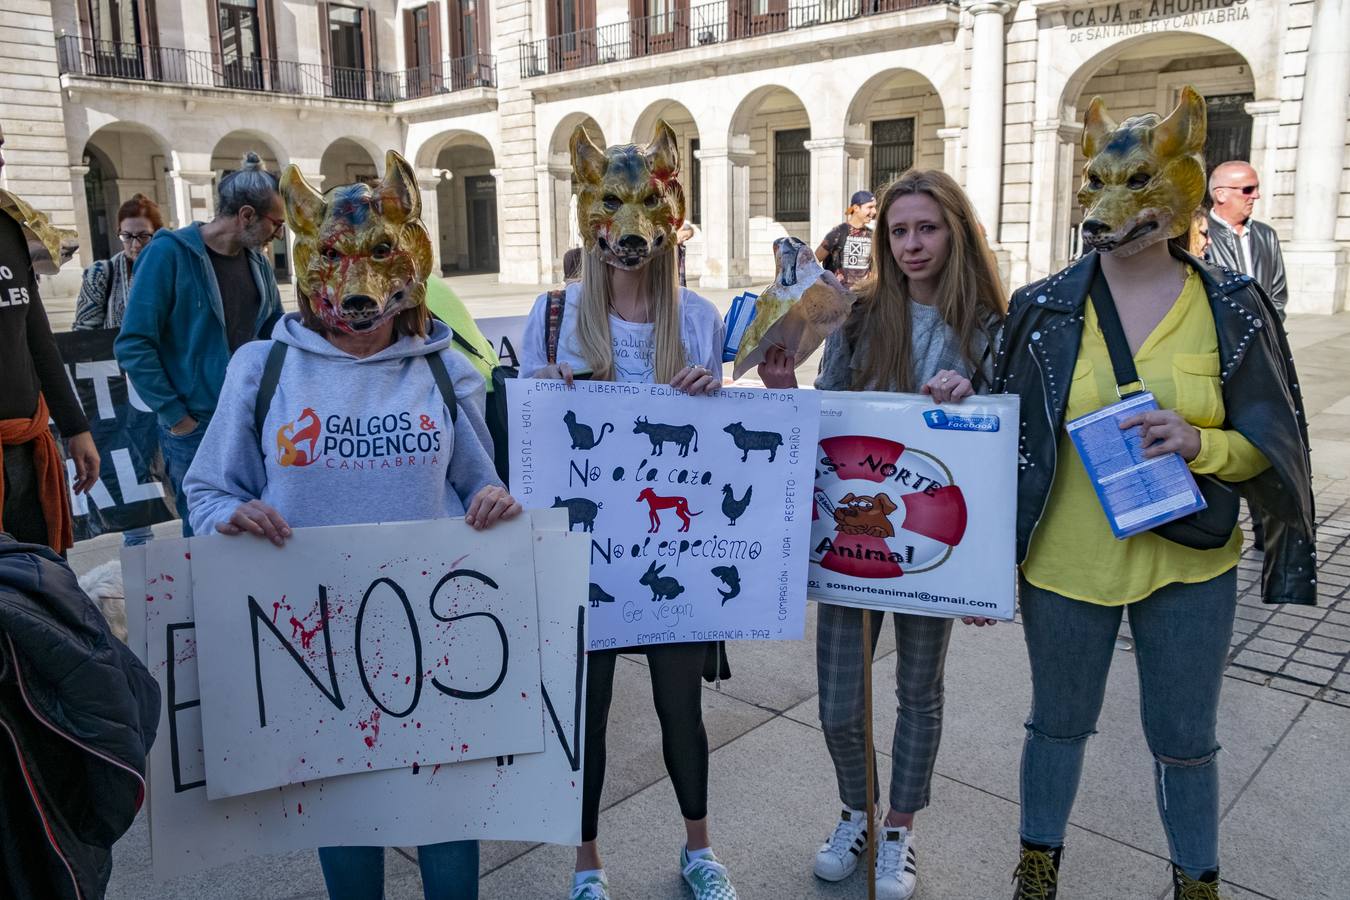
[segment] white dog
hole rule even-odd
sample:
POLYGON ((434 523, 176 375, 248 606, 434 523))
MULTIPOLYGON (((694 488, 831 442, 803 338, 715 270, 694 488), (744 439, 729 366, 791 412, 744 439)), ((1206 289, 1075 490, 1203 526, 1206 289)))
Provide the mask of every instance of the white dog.
POLYGON ((96 604, 107 621, 114 635, 125 643, 127 639, 127 628, 124 590, 121 566, 119 561, 113 560, 96 567, 79 578, 79 586, 96 604))

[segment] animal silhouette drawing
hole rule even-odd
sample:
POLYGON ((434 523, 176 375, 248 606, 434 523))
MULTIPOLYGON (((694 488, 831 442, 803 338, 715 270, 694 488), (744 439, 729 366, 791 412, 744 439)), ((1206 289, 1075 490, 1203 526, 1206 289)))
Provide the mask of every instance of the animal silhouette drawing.
POLYGON ((610 603, 614 602, 615 598, 598 585, 593 582, 589 584, 589 603, 592 608, 598 608, 601 603, 610 603))
POLYGON ((646 417, 640 417, 635 420, 633 434, 645 433, 651 442, 653 455, 658 456, 662 455, 664 443, 669 442, 676 444, 679 448, 679 456, 685 457, 689 454, 691 441, 693 451, 698 452, 698 436, 696 428, 692 425, 674 425, 649 423, 646 417))
POLYGON ((675 578, 661 575, 665 568, 664 564, 658 567, 653 561, 640 579, 640 584, 649 587, 652 591, 652 603, 663 599, 672 600, 686 590, 675 578))
POLYGON ((724 485, 723 490, 722 511, 728 519, 728 524, 734 526, 737 520, 748 508, 753 490, 752 486, 747 486, 743 497, 739 500, 735 499, 734 492, 732 487, 729 483, 724 485))
POLYGON ((672 509, 682 522, 679 532, 688 532, 691 522, 691 516, 701 515, 701 511, 697 512, 690 512, 687 498, 679 496, 660 496, 655 494, 651 488, 644 488, 640 493, 636 501, 640 503, 645 501, 648 505, 650 527, 648 533, 656 533, 660 528, 661 522, 659 511, 663 509, 672 509))
POLYGON ((601 505, 586 498, 578 497, 564 500, 561 496, 556 496, 551 508, 566 508, 568 512, 568 530, 571 531, 577 524, 581 524, 583 532, 593 532, 595 520, 601 505))
POLYGON ((711 571, 712 575, 721 580, 728 589, 727 592, 718 587, 718 592, 722 599, 722 603, 724 607, 727 601, 736 597, 741 593, 740 573, 735 565, 714 567, 711 571))
POLYGON ((613 431, 614 427, 609 423, 602 424, 598 436, 591 426, 578 422, 577 417, 574 411, 568 410, 563 417, 571 439, 571 450, 590 450, 596 448, 606 434, 606 430, 613 431))
POLYGON ((747 461, 749 453, 753 451, 768 451, 770 463, 776 459, 776 451, 783 443, 782 434, 774 432, 747 430, 742 423, 738 422, 727 425, 723 430, 731 436, 736 447, 742 451, 742 462, 747 461))

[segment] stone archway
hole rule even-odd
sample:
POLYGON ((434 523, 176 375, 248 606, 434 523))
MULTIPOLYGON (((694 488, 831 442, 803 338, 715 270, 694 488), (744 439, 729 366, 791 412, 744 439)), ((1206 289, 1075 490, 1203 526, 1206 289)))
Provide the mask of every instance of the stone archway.
MULTIPOLYGON (((225 175, 238 169, 246 153, 255 152, 261 157, 264 169, 279 177, 288 160, 271 142, 267 137, 258 132, 240 129, 232 131, 218 139, 213 148, 210 163, 214 178, 211 188, 211 210, 203 218, 208 219, 214 217, 219 183, 225 175)), ((272 261, 278 283, 289 283, 292 276, 291 254, 289 229, 284 229, 266 250, 272 261)))
POLYGON ((706 242, 702 234, 703 213, 702 166, 698 155, 701 151, 700 129, 693 115, 685 105, 677 101, 662 99, 649 104, 635 121, 631 140, 640 146, 651 140, 657 120, 665 121, 675 133, 680 161, 680 179, 686 198, 686 221, 693 226, 695 233, 684 246, 686 275, 689 283, 693 284, 704 272, 706 242))
POLYGON ((137 193, 144 194, 160 206, 166 223, 170 225, 170 195, 165 176, 171 165, 169 148, 163 138, 151 129, 132 123, 120 121, 103 126, 90 135, 83 148, 80 163, 89 170, 84 176, 89 235, 87 262, 107 258, 122 250, 117 234, 116 212, 120 205, 137 193))
POLYGON ((748 154, 744 163, 748 184, 744 212, 732 209, 732 229, 741 228, 740 215, 748 219, 745 256, 746 274, 752 279, 772 277, 775 271, 773 243, 777 238, 791 235, 810 243, 819 223, 813 222, 811 122, 807 108, 794 92, 779 85, 766 85, 753 91, 738 104, 729 128, 728 147, 748 154))

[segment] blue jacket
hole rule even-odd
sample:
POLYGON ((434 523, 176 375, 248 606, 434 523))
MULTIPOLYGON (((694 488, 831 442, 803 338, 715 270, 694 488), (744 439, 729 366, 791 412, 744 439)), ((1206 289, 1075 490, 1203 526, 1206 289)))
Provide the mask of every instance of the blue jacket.
MULTIPOLYGON (((114 344, 115 355, 139 394, 165 428, 170 428, 187 415, 199 420, 209 419, 215 410, 230 357, 221 294, 197 222, 176 231, 160 230, 139 257, 120 332, 114 344)), ((283 311, 272 267, 259 251, 246 250, 261 302, 254 337, 267 336, 283 311)))

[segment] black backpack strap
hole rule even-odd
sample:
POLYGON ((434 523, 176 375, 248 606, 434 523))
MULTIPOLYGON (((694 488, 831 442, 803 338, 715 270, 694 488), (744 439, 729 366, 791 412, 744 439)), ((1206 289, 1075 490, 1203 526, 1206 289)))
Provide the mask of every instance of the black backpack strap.
POLYGON ((1090 292, 1090 296, 1112 363, 1118 394, 1122 399, 1136 393, 1140 393, 1147 389, 1143 381, 1139 378, 1123 327, 1111 291, 1098 259, 1090 292))
POLYGON ((453 426, 457 420, 457 400, 452 381, 444 362, 439 353, 433 353, 425 356, 427 363, 430 368, 450 417, 450 422, 453 426))
POLYGON ((457 332, 452 332, 452 341, 459 346, 462 351, 482 361, 486 361, 484 355, 457 332))
POLYGON ((265 362, 255 400, 254 417, 255 432, 261 440, 264 424, 270 408, 281 374, 288 348, 284 342, 274 340, 265 362))

